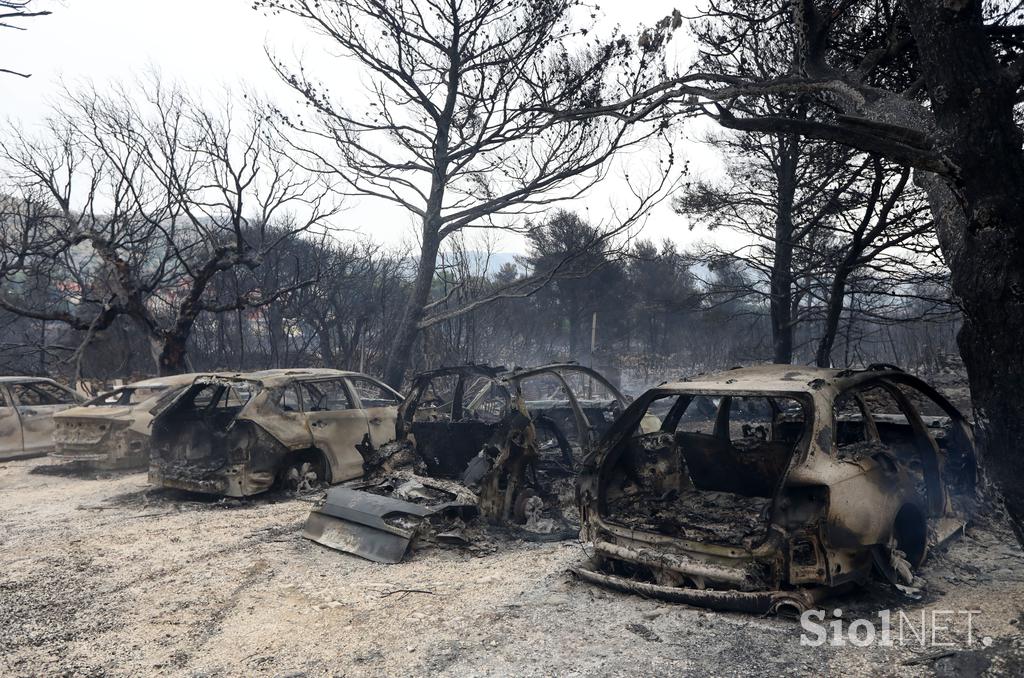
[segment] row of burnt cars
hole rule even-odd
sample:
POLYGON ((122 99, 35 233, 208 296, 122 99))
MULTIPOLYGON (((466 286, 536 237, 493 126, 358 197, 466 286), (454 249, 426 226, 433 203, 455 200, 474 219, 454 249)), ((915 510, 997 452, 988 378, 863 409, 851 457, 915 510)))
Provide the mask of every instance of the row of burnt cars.
POLYGON ((329 486, 322 502, 309 513, 302 535, 326 546, 382 563, 397 563, 418 547, 464 547, 493 532, 529 540, 581 539, 590 557, 573 569, 580 578, 607 587, 678 602, 742 611, 800 613, 826 596, 879 577, 911 596, 920 582, 914 575, 929 551, 961 531, 976 508, 976 460, 971 424, 947 399, 923 381, 892 366, 839 370, 775 365, 736 369, 662 384, 630 400, 600 373, 573 363, 514 370, 473 365, 436 370, 415 376, 405 397, 368 375, 324 369, 278 370, 240 374, 186 375, 130 385, 54 416, 54 457, 114 468, 149 462, 149 481, 165 487, 239 497, 279 488, 303 492, 329 486))

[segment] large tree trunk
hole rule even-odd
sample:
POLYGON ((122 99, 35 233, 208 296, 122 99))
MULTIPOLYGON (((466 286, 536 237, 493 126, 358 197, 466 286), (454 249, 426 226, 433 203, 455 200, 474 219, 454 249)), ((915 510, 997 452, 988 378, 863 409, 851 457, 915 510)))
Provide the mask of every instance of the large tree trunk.
POLYGON ((157 368, 160 376, 181 374, 188 371, 187 354, 187 344, 190 333, 170 333, 161 340, 157 368))
POLYGON ((157 368, 160 376, 180 374, 191 371, 188 356, 188 345, 198 313, 194 308, 181 310, 174 324, 167 330, 152 329, 150 341, 157 356, 157 368))
POLYGON ((959 337, 960 350, 969 374, 977 433, 988 477, 1000 487, 1019 533, 1024 516, 1024 466, 1021 462, 1021 449, 1024 444, 1024 190, 1024 156, 1021 133, 1013 118, 1016 83, 1011 83, 993 55, 983 27, 980 1, 907 0, 906 5, 940 135, 940 149, 958 166, 957 176, 947 182, 960 204, 963 215, 935 215, 938 224, 962 223, 964 232, 946 240, 954 245, 948 255, 953 289, 963 308, 964 324, 959 337))
POLYGON ((974 411, 976 439, 982 452, 982 464, 989 479, 995 482, 1002 493, 1020 538, 1024 541, 1024 493, 1022 452, 1024 448, 1024 308, 1018 303, 1007 305, 991 299, 972 299, 969 310, 965 309, 965 322, 958 338, 962 357, 968 370, 974 411))

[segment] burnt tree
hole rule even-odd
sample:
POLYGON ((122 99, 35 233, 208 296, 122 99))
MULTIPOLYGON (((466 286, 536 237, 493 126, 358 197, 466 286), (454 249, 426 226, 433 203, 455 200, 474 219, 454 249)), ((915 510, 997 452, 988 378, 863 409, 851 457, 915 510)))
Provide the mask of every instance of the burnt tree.
MULTIPOLYGON (((419 331, 480 306, 477 299, 433 317, 431 294, 443 241, 466 229, 522 230, 524 218, 558 202, 578 197, 607 174, 613 154, 665 134, 663 129, 631 119, 563 119, 541 105, 554 103, 560 109, 584 109, 646 89, 664 74, 660 48, 668 38, 667 25, 638 43, 619 35, 605 42, 592 39, 594 13, 573 1, 486 0, 394 3, 365 0, 298 1, 258 0, 257 7, 297 15, 322 36, 332 50, 360 68, 368 84, 362 100, 346 90, 344 101, 331 91, 332 81, 273 60, 283 79, 297 91, 313 113, 312 122, 282 112, 282 120, 292 128, 294 143, 307 163, 336 178, 349 192, 386 201, 408 211, 418 223, 419 252, 412 288, 389 353, 384 379, 396 387, 403 381, 419 331)), ((620 229, 643 213, 665 185, 672 159, 670 154, 654 167, 660 175, 634 190, 637 206, 614 227, 620 229)), ((528 294, 523 283, 507 295, 528 294)))
POLYGON ((21 274, 49 281, 51 293, 48 304, 32 304, 16 296, 0 295, 0 307, 19 316, 60 323, 84 333, 86 343, 121 317, 129 318, 148 336, 157 370, 162 374, 186 371, 188 342, 199 315, 264 306, 315 278, 315 271, 299 271, 272 286, 218 295, 217 278, 234 272, 256 270, 289 239, 314 235, 321 222, 337 211, 325 184, 308 176, 279 153, 262 110, 234 112, 229 106, 215 113, 199 105, 183 91, 154 80, 139 92, 102 93, 91 88, 66 95, 62 108, 47 121, 42 132, 33 135, 17 127, 0 140, 0 156, 15 191, 28 192, 46 202, 46 222, 29 230, 6 229, 0 242, 5 261, 18 261, 21 274))
MULTIPOLYGON (((26 30, 22 24, 26 20, 46 16, 52 13, 48 10, 38 9, 39 3, 32 0, 0 0, 0 29, 26 30)), ((5 74, 28 78, 32 74, 0 67, 0 74, 5 74)))

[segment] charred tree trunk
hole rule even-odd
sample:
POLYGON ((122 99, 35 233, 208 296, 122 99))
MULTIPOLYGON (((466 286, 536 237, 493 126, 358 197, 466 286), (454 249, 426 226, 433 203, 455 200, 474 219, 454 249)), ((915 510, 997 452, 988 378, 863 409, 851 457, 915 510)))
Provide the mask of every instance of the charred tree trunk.
POLYGON ((845 307, 845 298, 847 281, 852 268, 848 261, 844 261, 837 271, 830 287, 828 302, 822 337, 819 342, 816 353, 816 366, 821 367, 831 367, 831 355, 838 332, 842 313, 845 307))
POLYGON ((327 323, 316 323, 315 327, 322 363, 324 367, 337 367, 331 334, 330 327, 327 323))
POLYGON ((275 368, 279 368, 284 367, 287 360, 287 335, 284 325, 284 319, 278 304, 271 304, 266 310, 266 318, 268 326, 268 334, 270 341, 270 363, 275 368))
POLYGON ((787 364, 792 363, 793 341, 792 292, 793 281, 791 271, 792 257, 792 243, 784 240, 778 240, 770 278, 770 314, 773 349, 773 362, 787 364))
POLYGON ((794 228, 792 211, 796 187, 796 140, 785 137, 780 140, 780 158, 777 173, 779 191, 775 227, 774 250, 769 283, 770 289, 770 315, 773 349, 773 363, 792 364, 794 327, 793 300, 793 276, 794 228))
POLYGON ((187 358, 187 345, 190 332, 179 333, 171 332, 162 338, 157 364, 159 375, 164 376, 184 373, 188 371, 187 358))
POLYGON ((438 252, 440 248, 440 239, 437 226, 425 225, 423 241, 412 290, 397 328, 385 368, 384 378, 387 383, 397 389, 401 388, 403 380, 411 362, 416 339, 420 331, 419 324, 423 318, 428 301, 435 273, 438 252))
POLYGON ((936 215, 937 224, 961 223, 957 233, 943 238, 945 253, 951 270, 953 290, 962 305, 964 320, 958 341, 970 381, 978 439, 986 472, 1002 492, 1020 538, 1024 521, 1024 467, 1019 460, 1024 439, 1024 215, 1024 140, 1013 116, 1017 85, 997 63, 983 29, 981 2, 974 0, 954 3, 931 0, 908 0, 905 4, 912 27, 940 136, 940 149, 957 165, 957 175, 947 181, 964 214, 936 215))
MULTIPOLYGON (((396 331, 386 363, 384 380, 395 389, 401 389, 405 375, 411 363, 415 342, 421 330, 420 322, 424 317, 436 270, 438 253, 444 236, 442 213, 448 176, 450 131, 459 92, 459 73, 462 64, 457 52, 453 50, 447 74, 447 89, 444 107, 437 117, 437 130, 434 136, 430 192, 423 215, 423 225, 421 249, 413 288, 396 331)), ((456 26, 452 36, 453 44, 458 44, 460 29, 456 26)))

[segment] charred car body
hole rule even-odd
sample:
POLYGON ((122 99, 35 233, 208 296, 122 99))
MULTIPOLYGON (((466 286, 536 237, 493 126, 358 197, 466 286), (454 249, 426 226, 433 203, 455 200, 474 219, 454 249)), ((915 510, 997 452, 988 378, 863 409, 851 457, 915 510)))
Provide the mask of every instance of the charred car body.
POLYGON ((0 377, 0 460, 45 455, 53 450, 54 414, 75 406, 84 401, 83 397, 50 379, 30 377, 0 377))
POLYGON ((586 580, 617 589, 697 605, 755 612, 802 612, 828 593, 864 581, 874 569, 898 586, 909 586, 929 547, 957 533, 972 510, 975 485, 975 451, 970 424, 944 397, 917 378, 889 366, 843 371, 785 366, 738 369, 654 388, 635 400, 585 462, 580 474, 580 507, 583 538, 593 543, 594 557, 575 571, 586 580), (654 415, 662 422, 654 432, 645 432, 642 422, 654 415))
POLYGON ((54 451, 50 456, 61 462, 77 462, 101 469, 120 469, 144 466, 148 463, 150 430, 154 412, 161 402, 166 402, 192 383, 197 374, 184 374, 138 381, 100 395, 81 406, 62 411, 54 416, 54 451))
POLYGON ((402 396, 377 380, 363 374, 326 369, 301 369, 202 375, 158 413, 153 422, 149 479, 154 484, 188 490, 239 497, 260 493, 282 484, 301 491, 323 483, 337 483, 363 476, 363 455, 393 438, 396 410, 402 396))
POLYGON ((310 514, 303 535, 324 545, 382 562, 399 562, 416 536, 431 536, 441 541, 462 542, 464 520, 479 516, 491 523, 523 525, 548 534, 573 522, 562 513, 564 509, 574 510, 575 473, 579 459, 628 405, 621 393, 596 371, 574 364, 556 364, 536 368, 511 370, 475 365, 436 370, 418 375, 398 413, 395 441, 367 458, 367 481, 361 489, 331 488, 324 505, 310 514))

